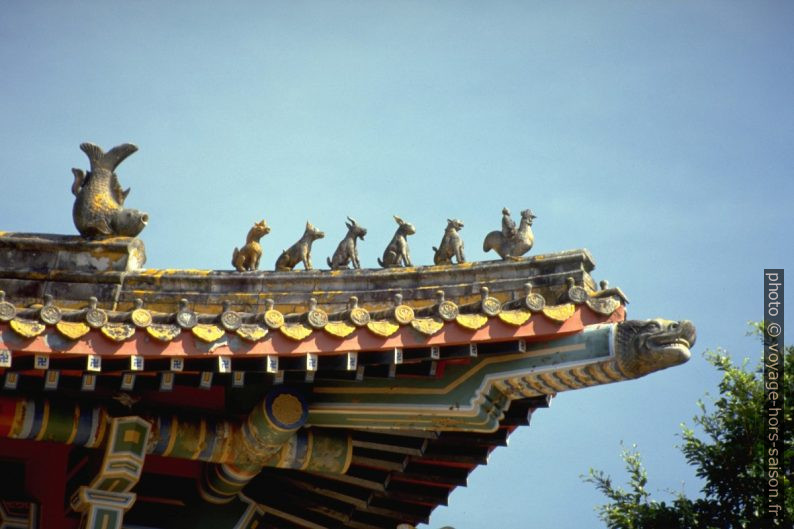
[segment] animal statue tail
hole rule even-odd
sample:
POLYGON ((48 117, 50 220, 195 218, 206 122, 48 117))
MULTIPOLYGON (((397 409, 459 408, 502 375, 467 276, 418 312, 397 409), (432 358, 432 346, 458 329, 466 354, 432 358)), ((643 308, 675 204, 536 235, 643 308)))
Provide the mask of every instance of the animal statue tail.
POLYGON ((433 261, 435 265, 437 265, 441 264, 441 260, 439 255, 438 252, 438 248, 434 246, 432 248, 434 253, 433 257, 433 261))
POLYGON ((88 142, 80 144, 81 149, 86 154, 90 161, 92 170, 103 169, 113 172, 121 162, 129 156, 138 150, 137 146, 130 144, 123 144, 110 149, 106 154, 98 145, 88 142))
POLYGON ((381 259, 382 258, 377 258, 377 260, 380 266, 385 268, 386 266, 381 259))
POLYGON ((327 259, 327 263, 329 268, 333 269, 333 267, 331 259, 328 256, 327 259))
POLYGON ((236 246, 233 252, 232 263, 232 264, 236 269, 237 267, 237 265, 239 253, 239 250, 236 246))
POLYGON ((502 236, 501 232, 497 231, 493 231, 488 234, 484 240, 483 245, 483 251, 487 252, 491 250, 496 250, 500 245, 501 240, 502 236))

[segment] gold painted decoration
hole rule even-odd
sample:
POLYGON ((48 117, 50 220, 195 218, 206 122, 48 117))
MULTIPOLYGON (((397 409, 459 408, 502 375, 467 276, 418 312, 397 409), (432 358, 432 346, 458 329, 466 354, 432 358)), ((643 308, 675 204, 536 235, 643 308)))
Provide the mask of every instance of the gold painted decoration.
POLYGON ((498 315, 501 311, 501 302, 496 298, 488 296, 490 297, 486 297, 482 300, 481 307, 482 312, 489 316, 494 316, 498 315))
POLYGON ((541 295, 534 293, 529 293, 525 298, 525 305, 530 311, 535 312, 541 312, 545 306, 545 299, 541 295))
POLYGON ((433 318, 418 318, 411 321, 411 326, 417 331, 425 335, 430 336, 440 331, 444 327, 444 322, 433 318))
POLYGON ((224 336, 225 330, 216 325, 210 324, 196 324, 190 331, 199 339, 205 342, 210 343, 214 342, 224 336))
POLYGON ((406 325, 410 323, 414 320, 415 316, 413 308, 407 305, 402 305, 402 304, 395 307, 394 312, 394 317, 397 322, 402 325, 406 325))
POLYGON ((176 317, 176 321, 178 325, 184 329, 191 329, 198 324, 198 317, 196 313, 190 310, 186 307, 183 307, 177 312, 176 317))
POLYGON ((456 319, 457 323, 463 327, 470 330, 476 330, 484 326, 488 322, 488 318, 481 314, 459 314, 456 319))
POLYGON ((538 373, 535 377, 541 381, 544 385, 552 389, 553 391, 558 392, 564 391, 570 389, 558 380, 550 373, 538 373))
POLYGON ((499 319, 503 322, 510 325, 514 326, 518 326, 522 325, 528 321, 531 316, 531 312, 521 309, 515 310, 509 310, 503 311, 498 314, 499 319))
POLYGON ((620 305, 620 301, 614 297, 608 297, 604 298, 589 298, 586 302, 587 306, 596 313, 607 316, 611 315, 620 305))
POLYGON ((236 311, 226 310, 221 314, 220 319, 221 325, 228 331, 235 331, 241 327, 242 323, 242 318, 236 311))
POLYGON ((90 331, 90 327, 86 324, 82 322, 71 322, 61 321, 56 324, 56 328, 60 334, 72 340, 77 340, 86 334, 90 331))
POLYGON ((614 360, 612 361, 603 362, 599 364, 606 375, 607 375, 614 380, 625 380, 626 376, 620 372, 620 368, 619 367, 614 360))
POLYGON ((267 326, 272 329, 277 329, 284 325, 284 317, 282 313, 274 309, 268 309, 264 314, 264 320, 267 326))
POLYGON ((123 323, 107 323, 100 329, 103 335, 114 341, 121 342, 131 338, 135 332, 135 328, 131 325, 123 323))
POLYGON ((344 474, 350 466, 353 448, 351 436, 347 433, 329 432, 312 432, 310 439, 311 446, 308 458, 302 469, 309 471, 336 474, 344 474))
POLYGON ((571 369, 570 371, 573 376, 579 381, 586 386, 590 386, 599 384, 599 381, 587 372, 583 366, 579 366, 571 369))
POLYGON ((26 338, 33 338, 43 333, 46 328, 45 325, 35 321, 27 320, 15 319, 10 321, 11 328, 18 334, 26 338))
POLYGON ((571 303, 546 307, 542 311, 545 316, 554 321, 562 323, 569 319, 574 314, 576 309, 575 305, 571 303))
POLYGON ((300 400, 293 395, 286 393, 282 393, 274 399, 271 406, 271 410, 274 418, 283 424, 294 424, 301 420, 304 412, 304 407, 300 400))
POLYGON ((93 306, 86 310, 85 317, 86 321, 90 327, 96 329, 100 328, 108 322, 108 317, 106 312, 102 309, 97 308, 93 306))
POLYGON ((236 331, 237 335, 245 340, 255 342, 263 339, 268 333, 267 329, 257 325, 252 325, 242 324, 236 331))
POLYGON ((367 324, 367 328, 373 333, 379 336, 384 337, 388 337, 392 335, 399 330, 400 326, 390 321, 384 320, 380 320, 378 321, 371 321, 367 324))
POLYGON ((293 340, 299 341, 304 339, 308 337, 312 333, 312 329, 301 324, 296 324, 294 325, 282 325, 279 329, 283 335, 293 340))
POLYGON ((460 420, 450 417, 440 417, 432 419, 432 423, 435 428, 441 430, 447 430, 454 429, 460 425, 460 420))
POLYGON ((561 369, 555 372, 557 378, 569 388, 572 389, 579 389, 585 386, 573 378, 567 370, 561 369))
MULTIPOLYGON (((502 381, 494 382, 494 386, 498 391, 512 400, 523 398, 527 397, 526 385, 522 384, 518 386, 514 385, 506 380, 502 381)), ((538 395, 536 391, 532 391, 532 396, 538 395)))
POLYGON ((169 342, 176 338, 181 332, 181 328, 175 325, 167 324, 153 324, 145 328, 146 332, 151 336, 156 339, 163 342, 169 342))
POLYGON ((330 334, 337 337, 342 338, 346 337, 356 330, 356 327, 342 321, 334 321, 326 324, 324 330, 330 334))
POLYGON ((15 317, 16 313, 16 309, 14 305, 4 300, 4 292, 0 290, 0 321, 6 322, 11 320, 15 317))
POLYGON ((39 317, 42 322, 46 324, 53 325, 57 323, 61 320, 62 315, 60 310, 55 306, 51 304, 47 304, 40 309, 39 313, 39 317))
POLYGON ((145 328, 152 324, 152 315, 148 310, 140 308, 136 308, 131 313, 131 320, 134 325, 139 328, 145 328))
POLYGON ((579 304, 584 303, 588 299, 588 295, 586 291, 583 287, 577 285, 573 285, 567 292, 569 300, 575 304, 579 304))
POLYGON ((446 300, 441 302, 438 307, 438 311, 439 315, 443 320, 448 322, 455 320, 459 313, 458 306, 454 302, 446 300))
POLYGON ((326 312, 322 310, 318 309, 313 309, 308 311, 307 316, 307 320, 310 326, 316 329, 321 329, 328 324, 328 317, 326 312))
POLYGON ((355 307, 350 310, 350 319, 352 323, 358 327, 362 327, 367 325, 370 321, 370 316, 369 312, 365 309, 360 307, 355 307))

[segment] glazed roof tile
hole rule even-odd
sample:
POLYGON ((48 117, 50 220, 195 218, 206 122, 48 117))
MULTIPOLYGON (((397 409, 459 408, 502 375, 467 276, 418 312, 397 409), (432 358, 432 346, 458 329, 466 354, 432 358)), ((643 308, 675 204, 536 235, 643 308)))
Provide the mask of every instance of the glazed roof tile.
MULTIPOLYGON (((595 263, 587 250, 574 250, 516 260, 374 270, 251 272, 140 269, 146 255, 140 240, 119 238, 93 242, 73 237, 5 233, 0 239, 0 303, 0 326, 6 326, 18 341, 40 338, 53 350, 80 350, 74 344, 93 344, 92 353, 113 350, 90 338, 96 335, 109 342, 122 344, 133 341, 180 345, 184 351, 204 352, 224 347, 232 354, 239 352, 268 354, 321 353, 449 343, 464 343, 557 332, 562 325, 578 330, 585 324, 609 320, 627 301, 620 289, 597 290, 590 275, 595 263), (56 260, 45 256, 56 252, 56 260)), ((15 343, 10 335, 4 342, 15 343)))

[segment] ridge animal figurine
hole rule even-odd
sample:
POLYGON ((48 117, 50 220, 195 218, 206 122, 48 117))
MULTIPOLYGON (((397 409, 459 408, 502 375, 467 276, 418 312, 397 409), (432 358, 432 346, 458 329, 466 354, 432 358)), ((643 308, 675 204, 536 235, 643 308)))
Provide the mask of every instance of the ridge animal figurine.
POLYGON ((323 238, 326 234, 316 228, 307 221, 305 231, 302 237, 288 249, 283 251, 277 260, 275 267, 276 271, 291 271, 297 264, 302 262, 306 270, 312 270, 311 255, 311 247, 314 240, 323 238))
POLYGON ((377 259, 380 266, 386 268, 404 266, 408 267, 413 266, 410 257, 409 247, 407 241, 408 236, 416 233, 415 227, 411 224, 402 220, 401 218, 395 215, 394 218, 399 225, 392 239, 383 254, 383 259, 377 259))
POLYGON ((486 237, 483 243, 483 251, 487 252, 493 249, 505 260, 518 258, 528 252, 532 247, 534 243, 534 235, 531 228, 533 221, 536 217, 530 209, 523 210, 521 213, 521 220, 518 229, 515 231, 515 225, 510 216, 509 210, 503 209, 502 231, 492 231, 486 237), (510 233, 515 234, 510 237, 510 233))
POLYGON ((78 231, 85 238, 91 238, 107 236, 118 236, 135 237, 144 229, 148 221, 148 214, 135 209, 122 208, 130 189, 122 190, 114 171, 121 162, 138 149, 133 144, 122 144, 105 153, 100 147, 92 143, 82 143, 79 148, 88 156, 91 170, 87 173, 80 169, 73 168, 74 180, 71 191, 76 197, 73 209, 73 220, 78 231))
POLYGON ((260 260, 262 253, 262 249, 259 242, 262 237, 270 232, 270 227, 266 225, 265 219, 253 224, 246 237, 246 243, 241 249, 235 248, 233 253, 232 264, 238 272, 258 270, 260 260))
POLYGON ((347 269, 351 262, 354 269, 361 269, 356 242, 358 237, 363 241, 367 233, 366 229, 358 225, 354 219, 347 217, 349 222, 344 223, 348 229, 347 234, 339 244, 332 257, 327 259, 328 266, 333 270, 342 269, 347 269))
POLYGON ((434 253, 434 263, 437 265, 452 263, 452 257, 455 257, 458 264, 466 262, 463 251, 464 247, 463 241, 458 232, 464 226, 463 222, 457 219, 448 219, 448 223, 442 240, 438 248, 433 247, 434 253))

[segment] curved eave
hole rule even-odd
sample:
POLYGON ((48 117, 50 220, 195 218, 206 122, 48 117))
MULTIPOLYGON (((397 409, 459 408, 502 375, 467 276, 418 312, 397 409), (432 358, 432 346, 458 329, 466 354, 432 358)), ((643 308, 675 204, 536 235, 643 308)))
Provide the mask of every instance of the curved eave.
POLYGON ((39 335, 31 337, 21 335, 7 323, 0 323, 0 347, 23 353, 59 353, 110 356, 141 355, 146 357, 169 356, 204 356, 208 354, 239 356, 274 355, 285 356, 307 354, 329 355, 350 352, 385 351, 397 348, 404 348, 487 343, 518 339, 547 340, 581 331, 588 325, 619 322, 625 320, 625 307, 619 305, 609 317, 597 313, 585 305, 571 307, 570 316, 563 321, 553 320, 543 312, 533 314, 526 310, 525 322, 517 325, 507 323, 498 316, 491 317, 478 329, 467 328, 456 321, 446 322, 435 320, 439 330, 429 335, 417 330, 414 326, 391 323, 397 329, 389 337, 373 333, 368 327, 357 328, 345 337, 334 336, 325 330, 306 328, 309 334, 298 340, 288 337, 281 329, 271 330, 258 341, 243 340, 233 332, 224 332, 218 328, 222 336, 209 342, 199 337, 192 330, 181 330, 173 339, 166 341, 157 340, 145 329, 132 329, 130 336, 119 341, 98 330, 91 330, 76 340, 67 339, 55 326, 38 325, 39 335))

